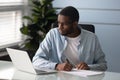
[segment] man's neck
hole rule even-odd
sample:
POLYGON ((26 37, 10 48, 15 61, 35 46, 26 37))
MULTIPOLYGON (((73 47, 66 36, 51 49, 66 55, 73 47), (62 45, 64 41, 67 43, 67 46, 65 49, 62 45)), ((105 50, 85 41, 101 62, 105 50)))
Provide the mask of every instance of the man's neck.
POLYGON ((77 27, 78 28, 74 29, 74 32, 70 34, 66 35, 69 37, 73 38, 79 36, 81 33, 81 29, 77 27))

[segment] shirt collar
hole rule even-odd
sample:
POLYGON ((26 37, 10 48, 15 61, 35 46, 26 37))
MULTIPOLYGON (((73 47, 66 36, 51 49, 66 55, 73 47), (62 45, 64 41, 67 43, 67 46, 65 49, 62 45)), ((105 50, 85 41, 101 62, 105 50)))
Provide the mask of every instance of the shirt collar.
MULTIPOLYGON (((83 35, 83 30, 81 26, 79 24, 78 27, 81 31, 79 38, 80 36, 79 41, 80 42, 81 42, 83 35)), ((67 40, 67 37, 62 35, 60 36, 64 39, 62 40, 67 40)))

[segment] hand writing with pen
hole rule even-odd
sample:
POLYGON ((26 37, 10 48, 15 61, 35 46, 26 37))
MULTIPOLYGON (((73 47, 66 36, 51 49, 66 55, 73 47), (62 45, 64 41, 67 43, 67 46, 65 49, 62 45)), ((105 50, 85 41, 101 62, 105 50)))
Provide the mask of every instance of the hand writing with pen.
POLYGON ((89 66, 84 62, 80 62, 80 63, 74 66, 67 60, 63 63, 57 64, 55 68, 57 69, 55 70, 62 71, 71 71, 73 67, 74 68, 75 68, 79 70, 89 70, 89 66))

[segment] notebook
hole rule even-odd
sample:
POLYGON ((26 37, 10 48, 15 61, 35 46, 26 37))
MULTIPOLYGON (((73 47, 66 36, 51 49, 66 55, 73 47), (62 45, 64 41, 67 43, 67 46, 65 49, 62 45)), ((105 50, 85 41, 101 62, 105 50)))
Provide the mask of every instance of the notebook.
POLYGON ((11 59, 13 64, 16 68, 18 70, 31 73, 36 74, 44 74, 55 73, 58 71, 49 69, 44 68, 40 68, 39 70, 34 69, 34 68, 30 59, 26 51, 19 50, 10 48, 6 48, 7 51, 11 59))

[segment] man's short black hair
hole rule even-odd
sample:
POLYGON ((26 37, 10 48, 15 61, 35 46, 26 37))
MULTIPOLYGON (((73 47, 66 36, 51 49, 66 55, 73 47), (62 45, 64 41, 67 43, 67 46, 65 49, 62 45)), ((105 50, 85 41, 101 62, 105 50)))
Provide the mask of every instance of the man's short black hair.
POLYGON ((69 6, 64 8, 60 11, 59 15, 61 15, 68 16, 72 22, 78 21, 77 22, 79 21, 79 13, 77 9, 71 6, 69 6))

